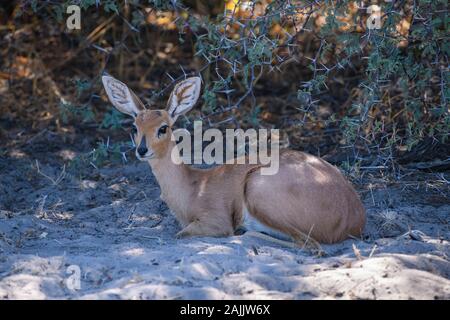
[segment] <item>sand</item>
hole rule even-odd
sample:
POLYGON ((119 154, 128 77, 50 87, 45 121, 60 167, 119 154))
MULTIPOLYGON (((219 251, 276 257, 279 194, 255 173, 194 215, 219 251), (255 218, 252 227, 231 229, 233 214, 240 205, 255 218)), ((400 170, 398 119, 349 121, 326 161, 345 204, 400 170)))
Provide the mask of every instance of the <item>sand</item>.
POLYGON ((92 168, 88 175, 77 176, 55 164, 41 164, 39 170, 48 177, 38 173, 34 161, 2 157, 0 164, 0 299, 450 299, 449 231, 450 201, 446 195, 428 191, 416 191, 395 186, 373 187, 371 192, 361 192, 368 214, 368 223, 363 239, 350 239, 339 244, 322 246, 327 255, 319 258, 304 250, 285 248, 264 240, 245 235, 226 238, 209 238, 175 239, 179 226, 168 208, 159 198, 159 188, 147 164, 135 162, 98 169, 92 168))

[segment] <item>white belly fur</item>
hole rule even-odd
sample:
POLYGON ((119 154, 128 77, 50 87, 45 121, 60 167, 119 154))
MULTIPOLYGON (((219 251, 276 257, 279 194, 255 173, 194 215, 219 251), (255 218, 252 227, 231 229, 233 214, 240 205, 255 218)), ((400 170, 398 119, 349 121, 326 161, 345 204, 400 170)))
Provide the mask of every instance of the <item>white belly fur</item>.
POLYGON ((251 216, 244 204, 243 212, 244 220, 243 226, 248 230, 246 231, 252 231, 264 233, 272 237, 285 241, 292 241, 292 239, 286 234, 269 227, 265 225, 260 222, 255 218, 251 216))

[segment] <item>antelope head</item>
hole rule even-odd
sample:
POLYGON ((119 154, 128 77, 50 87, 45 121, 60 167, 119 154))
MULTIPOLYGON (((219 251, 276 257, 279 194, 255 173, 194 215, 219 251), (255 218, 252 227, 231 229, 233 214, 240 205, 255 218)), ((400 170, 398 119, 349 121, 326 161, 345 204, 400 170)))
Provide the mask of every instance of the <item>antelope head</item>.
POLYGON ((102 80, 103 84, 109 99, 117 110, 134 118, 133 131, 133 137, 136 148, 136 155, 139 160, 144 161, 161 158, 165 156, 169 150, 172 132, 172 127, 179 116, 188 112, 193 108, 199 97, 201 86, 201 79, 198 77, 190 77, 178 83, 174 88, 168 101, 166 109, 153 110, 145 108, 144 104, 130 88, 120 81, 108 75, 103 75, 102 80))

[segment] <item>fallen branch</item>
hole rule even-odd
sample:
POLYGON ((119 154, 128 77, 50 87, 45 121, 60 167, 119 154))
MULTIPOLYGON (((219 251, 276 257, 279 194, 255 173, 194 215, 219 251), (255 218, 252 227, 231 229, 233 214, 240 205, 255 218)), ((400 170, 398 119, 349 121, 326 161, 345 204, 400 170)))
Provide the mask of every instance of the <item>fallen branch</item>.
POLYGON ((64 164, 61 172, 56 179, 54 179, 51 177, 42 172, 40 169, 38 160, 36 160, 36 163, 37 173, 41 175, 51 181, 54 186, 56 186, 64 179, 66 175, 65 164, 64 164))

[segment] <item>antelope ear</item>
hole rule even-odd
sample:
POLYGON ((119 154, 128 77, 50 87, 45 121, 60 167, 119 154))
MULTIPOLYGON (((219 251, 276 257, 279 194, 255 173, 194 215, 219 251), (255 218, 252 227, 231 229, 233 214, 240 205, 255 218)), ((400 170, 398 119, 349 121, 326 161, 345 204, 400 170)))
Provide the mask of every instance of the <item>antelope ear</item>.
POLYGON ((125 84, 118 80, 108 75, 102 76, 102 81, 106 92, 110 101, 120 112, 136 117, 139 112, 145 109, 144 105, 140 99, 136 95, 132 90, 128 88, 125 84))
POLYGON ((172 121, 173 124, 178 117, 178 116, 187 112, 193 108, 199 97, 201 89, 201 81, 200 77, 192 77, 184 80, 177 84, 173 90, 168 101, 167 110, 172 121))

